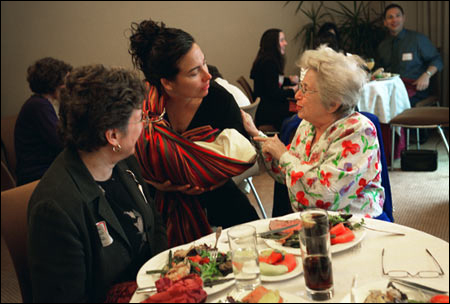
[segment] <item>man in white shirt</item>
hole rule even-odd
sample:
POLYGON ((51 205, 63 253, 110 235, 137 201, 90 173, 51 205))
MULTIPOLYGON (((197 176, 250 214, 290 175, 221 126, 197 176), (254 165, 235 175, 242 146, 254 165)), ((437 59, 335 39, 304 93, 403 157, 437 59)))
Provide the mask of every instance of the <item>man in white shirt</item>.
POLYGON ((224 79, 216 67, 208 64, 208 68, 209 72, 212 76, 212 80, 216 81, 217 83, 223 87, 231 94, 232 94, 239 107, 250 105, 250 102, 246 95, 237 87, 231 84, 226 80, 224 79))

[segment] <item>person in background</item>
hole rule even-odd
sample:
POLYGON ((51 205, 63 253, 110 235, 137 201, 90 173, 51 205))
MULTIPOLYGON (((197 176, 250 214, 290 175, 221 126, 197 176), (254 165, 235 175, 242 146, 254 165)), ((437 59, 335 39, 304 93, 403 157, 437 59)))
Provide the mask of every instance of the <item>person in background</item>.
POLYGON ((333 23, 329 22, 325 22, 320 28, 317 35, 316 39, 314 43, 314 48, 318 48, 320 45, 325 44, 329 47, 338 52, 341 50, 339 32, 337 26, 333 23))
MULTIPOLYGON (((217 83, 211 80, 205 57, 200 47, 191 35, 180 29, 166 27, 163 22, 159 23, 150 20, 132 24, 129 52, 132 56, 134 65, 142 71, 150 86, 151 93, 144 103, 144 109, 154 110, 164 119, 163 123, 167 126, 167 132, 173 132, 177 136, 196 131, 201 127, 210 126, 214 129, 235 129, 244 136, 249 137, 243 126, 239 108, 232 95, 217 83)), ((205 188, 194 184, 174 184, 185 179, 186 172, 182 171, 182 159, 176 174, 178 179, 163 181, 149 180, 153 174, 146 172, 168 171, 161 160, 154 156, 161 152, 174 158, 181 156, 174 150, 169 151, 162 146, 153 148, 159 150, 146 152, 144 148, 137 150, 137 156, 147 181, 156 189, 156 200, 168 230, 169 245, 173 246, 192 241, 211 232, 210 225, 228 227, 258 219, 256 211, 246 196, 238 188, 230 178, 209 188, 205 188)), ((154 136, 143 134, 137 143, 141 147, 153 146, 154 136)), ((204 170, 204 165, 200 163, 194 168, 196 175, 210 178, 209 172, 204 170)), ((188 139, 184 136, 181 140, 188 139)))
POLYGON ((167 248, 166 230, 141 175, 139 166, 134 156, 135 145, 146 121, 142 111, 142 101, 146 95, 146 86, 136 74, 121 68, 107 68, 102 65, 91 65, 74 69, 69 75, 62 93, 60 125, 65 148, 41 179, 31 197, 28 209, 28 250, 34 302, 91 302, 118 301, 121 295, 128 302, 136 287, 136 275, 141 266, 151 257, 167 248), (120 293, 129 284, 129 293, 120 293))
POLYGON ((295 96, 297 101, 298 115, 302 120, 288 148, 276 136, 268 138, 253 124, 251 119, 245 112, 241 111, 246 129, 254 140, 262 144, 261 149, 268 172, 278 181, 287 185, 293 211, 300 211, 314 207, 371 217, 377 217, 383 213, 384 190, 381 184, 381 169, 379 144, 375 127, 369 119, 354 110, 360 95, 360 90, 367 80, 367 72, 361 68, 363 61, 357 56, 346 56, 322 45, 318 50, 305 50, 298 65, 306 73, 295 96))
POLYGON ((250 78, 254 80, 254 89, 255 97, 260 97, 261 101, 256 112, 255 122, 256 126, 265 125, 272 125, 279 131, 282 123, 285 118, 292 116, 292 114, 289 110, 289 102, 288 98, 293 98, 297 88, 298 76, 294 76, 284 77, 285 57, 287 42, 285 38, 285 34, 279 29, 268 29, 262 36, 260 42, 260 47, 251 69, 250 78))
POLYGON ((437 50, 426 36, 417 32, 405 29, 404 24, 406 17, 402 7, 397 4, 389 4, 384 11, 384 26, 388 29, 389 34, 380 44, 377 49, 378 57, 376 62, 377 66, 382 67, 388 72, 399 74, 406 86, 410 100, 411 106, 414 107, 418 101, 422 100, 430 95, 430 78, 438 71, 442 70, 443 66, 441 56, 437 50))
POLYGON ((237 87, 231 84, 226 80, 223 77, 216 66, 213 66, 208 64, 208 70, 212 77, 211 81, 212 80, 216 82, 226 89, 230 94, 232 94, 235 100, 239 107, 250 105, 250 102, 246 95, 237 87))
POLYGON ((27 74, 27 79, 30 89, 34 93, 25 103, 19 112, 14 131, 15 149, 17 164, 16 168, 17 184, 19 186, 40 179, 59 153, 63 150, 63 145, 57 130, 60 92, 64 85, 64 77, 72 70, 72 66, 62 61, 50 57, 46 57, 37 61, 32 65, 28 67, 27 74))

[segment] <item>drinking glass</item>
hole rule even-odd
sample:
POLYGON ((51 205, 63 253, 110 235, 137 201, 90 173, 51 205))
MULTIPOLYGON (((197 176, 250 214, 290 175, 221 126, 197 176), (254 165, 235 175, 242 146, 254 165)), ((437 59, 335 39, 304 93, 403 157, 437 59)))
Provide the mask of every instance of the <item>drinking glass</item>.
POLYGON ((251 291, 261 284, 259 263, 257 245, 256 228, 250 225, 241 225, 230 228, 227 233, 229 241, 229 245, 232 255, 232 259, 233 271, 236 281, 235 285, 238 293, 251 291))
POLYGON ((318 301, 331 299, 334 293, 332 269, 330 236, 329 232, 328 215, 327 210, 312 208, 304 211, 300 214, 302 228, 300 231, 300 244, 303 266, 306 289, 308 297, 312 300, 318 301))
POLYGON ((374 58, 368 58, 366 61, 366 65, 370 71, 371 72, 375 65, 375 61, 374 58))

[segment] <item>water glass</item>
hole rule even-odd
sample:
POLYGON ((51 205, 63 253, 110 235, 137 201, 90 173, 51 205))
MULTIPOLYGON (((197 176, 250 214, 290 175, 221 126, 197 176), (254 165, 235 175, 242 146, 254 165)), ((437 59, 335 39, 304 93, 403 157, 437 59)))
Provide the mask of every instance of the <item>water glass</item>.
POLYGON ((329 232, 328 215, 327 210, 312 208, 304 211, 300 214, 302 226, 300 233, 300 244, 303 266, 305 282, 308 297, 312 300, 318 301, 331 299, 334 293, 332 269, 330 236, 329 232))
POLYGON ((255 226, 247 225, 241 225, 230 228, 227 233, 228 235, 230 249, 232 254, 232 259, 233 271, 236 281, 235 285, 238 293, 246 291, 251 291, 261 284, 259 263, 257 247, 257 239, 255 226))

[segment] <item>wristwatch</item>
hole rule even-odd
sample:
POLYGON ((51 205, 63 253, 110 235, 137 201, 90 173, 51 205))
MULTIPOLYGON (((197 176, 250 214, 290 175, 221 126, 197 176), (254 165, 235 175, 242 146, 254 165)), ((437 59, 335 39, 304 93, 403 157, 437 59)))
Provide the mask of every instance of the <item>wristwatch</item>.
POLYGON ((431 78, 432 74, 430 71, 429 71, 426 71, 426 75, 427 73, 431 78))

